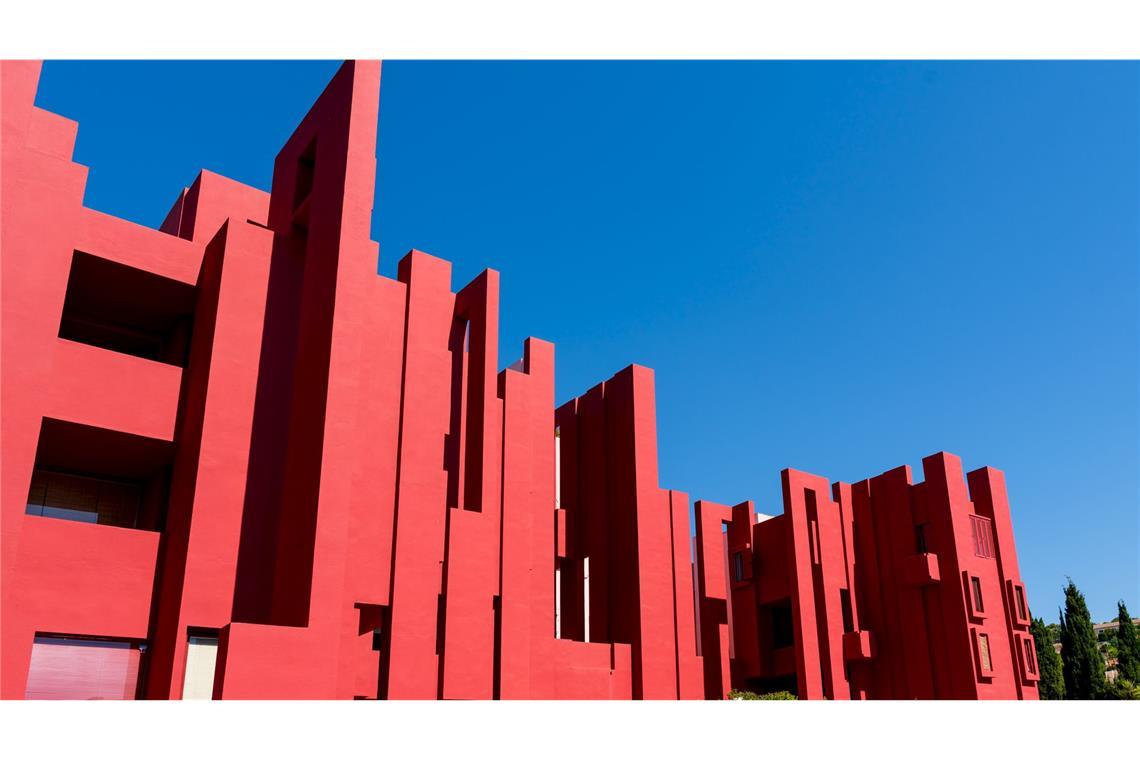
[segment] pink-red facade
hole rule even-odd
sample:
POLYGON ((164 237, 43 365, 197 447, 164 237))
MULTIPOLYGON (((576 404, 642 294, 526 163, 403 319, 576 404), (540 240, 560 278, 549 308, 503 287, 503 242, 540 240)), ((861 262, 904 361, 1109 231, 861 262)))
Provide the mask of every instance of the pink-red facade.
POLYGON ((852 486, 789 470, 784 473, 784 514, 758 522, 751 501, 730 507, 697 500, 693 536, 688 495, 658 485, 653 372, 634 365, 555 409, 553 345, 531 337, 517 362, 498 370, 499 274, 489 269, 453 292, 450 263, 414 250, 400 261, 396 280, 376 275, 378 247, 369 237, 376 169, 380 63, 345 63, 278 155, 269 194, 205 171, 178 197, 160 230, 145 228, 83 207, 86 168, 71 160, 77 124, 33 106, 40 65, 8 61, 2 66, 0 208, 0 372, 2 499, 0 525, 0 698, 180 698, 201 686, 214 698, 421 699, 722 699, 731 688, 794 691, 802 698, 1036 698, 1036 669, 1002 473, 985 467, 964 477, 958 459, 942 453, 923 460, 925 482, 914 484, 906 466, 852 486))

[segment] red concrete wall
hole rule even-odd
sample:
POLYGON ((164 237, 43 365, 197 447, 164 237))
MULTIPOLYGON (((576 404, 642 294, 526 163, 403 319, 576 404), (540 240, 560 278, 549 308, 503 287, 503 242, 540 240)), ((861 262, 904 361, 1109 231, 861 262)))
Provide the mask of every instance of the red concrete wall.
POLYGON ((205 171, 177 196, 160 230, 145 228, 82 207, 86 170, 71 159, 77 124, 33 106, 39 65, 16 61, 2 66, 0 229, 0 436, 0 698, 24 698, 35 635, 131 641, 142 653, 137 698, 181 699, 190 635, 219 637, 215 698, 720 699, 733 689, 787 681, 805 698, 934 696, 1032 698, 1037 691, 1021 657, 1029 623, 1018 614, 1020 580, 1003 477, 993 469, 970 473, 968 493, 956 458, 941 454, 924 462, 927 482, 913 486, 905 468, 850 486, 786 470, 784 516, 756 524, 752 501, 731 508, 697 500, 695 553, 688 495, 658 485, 654 373, 634 365, 554 409, 554 345, 531 337, 515 365, 498 370, 499 273, 489 270, 457 288, 448 262, 414 250, 400 260, 396 279, 377 276, 378 247, 369 237, 375 181, 380 64, 346 62, 277 155, 269 194, 205 171), (39 469, 141 484, 138 516, 132 526, 81 523, 29 513, 32 476, 39 469), (786 604, 795 630, 794 646, 772 646, 772 610, 786 604), (993 527, 993 557, 974 556, 972 514, 993 527), (990 601, 983 616, 971 615, 965 591, 973 575, 990 601), (989 634, 994 672, 977 674, 977 632, 989 634), (930 523, 931 556, 914 556, 915 521, 930 523))
MULTIPOLYGON (((943 452, 923 459, 925 482, 914 484, 909 467, 900 467, 854 485, 835 483, 830 489, 824 478, 791 470, 783 471, 784 514, 753 525, 752 579, 734 585, 754 588, 754 598, 734 594, 731 613, 739 661, 740 641, 758 640, 759 658, 747 657, 754 666, 733 670, 732 686, 760 690, 794 673, 797 696, 810 699, 1037 699, 1036 674, 1026 658, 1028 614, 1021 618, 1015 591, 1020 585, 1003 477, 990 467, 963 476, 959 458, 943 452), (790 648, 775 647, 771 633, 770 606, 790 599, 794 636, 790 648), (974 521, 993 525, 992 549, 979 551, 972 534, 974 521), (977 642, 978 634, 989 636, 992 670, 982 671, 977 642), (977 610, 971 602, 971 578, 977 578, 985 609, 977 610)), ((715 553, 716 542, 705 540, 701 561, 714 577, 723 555, 715 553)), ((702 604, 714 603, 721 591, 710 582, 711 591, 702 588, 702 604)))

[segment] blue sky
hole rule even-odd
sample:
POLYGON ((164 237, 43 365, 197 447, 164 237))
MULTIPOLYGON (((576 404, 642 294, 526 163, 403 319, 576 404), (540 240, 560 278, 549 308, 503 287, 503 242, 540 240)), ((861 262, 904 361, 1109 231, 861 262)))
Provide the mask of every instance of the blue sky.
MULTIPOLYGON (((1006 471, 1021 564, 1034 613, 1054 621, 1067 574, 1084 590, 1095 618, 1109 619, 1122 596, 1140 616, 1140 515, 1138 389, 1140 213, 1140 66, 1134 63, 613 62, 388 62, 384 66, 374 236, 381 244, 380 273, 394 277, 396 261, 413 246, 453 261, 456 289, 489 265, 502 273, 502 365, 516 359, 528 334, 556 342, 558 402, 578 394, 633 361, 656 369, 661 484, 719 502, 754 499, 762 512, 780 512, 780 469, 790 466, 850 482, 908 463, 942 449, 961 455, 968 470, 989 464, 1006 471)), ((336 63, 48 63, 37 104, 81 121, 75 159, 91 167, 87 205, 154 227, 202 166, 268 190, 274 154, 336 68, 336 63)))

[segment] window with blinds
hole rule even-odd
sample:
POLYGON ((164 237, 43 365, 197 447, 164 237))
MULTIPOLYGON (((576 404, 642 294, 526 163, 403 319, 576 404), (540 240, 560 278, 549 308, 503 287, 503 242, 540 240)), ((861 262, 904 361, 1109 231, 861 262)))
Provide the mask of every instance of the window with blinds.
POLYGON ((25 694, 25 699, 52 700, 134 700, 136 695, 140 663, 145 644, 124 640, 75 638, 62 636, 37 635, 34 640, 25 694))
POLYGON ((36 469, 33 474, 25 512, 32 515, 131 528, 136 528, 142 498, 142 487, 137 483, 111 480, 40 469, 36 469))
POLYGON ((972 542, 975 555, 982 558, 991 558, 995 557, 992 533, 992 525, 989 519, 975 515, 970 515, 970 521, 972 542))

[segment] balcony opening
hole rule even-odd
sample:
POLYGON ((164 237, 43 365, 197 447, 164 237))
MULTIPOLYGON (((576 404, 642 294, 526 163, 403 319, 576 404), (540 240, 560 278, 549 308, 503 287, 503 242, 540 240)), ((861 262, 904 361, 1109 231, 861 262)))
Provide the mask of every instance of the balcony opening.
POLYGON ((76 250, 72 260, 59 332, 61 338, 180 367, 186 367, 197 292, 194 286, 76 250))
POLYGON ((127 528, 158 531, 163 529, 167 507, 169 477, 173 451, 172 443, 105 429, 45 418, 42 424, 25 512, 29 515, 127 528))
POLYGON ((773 649, 778 649, 794 645, 794 629, 791 600, 786 600, 781 603, 770 606, 771 638, 773 649))

